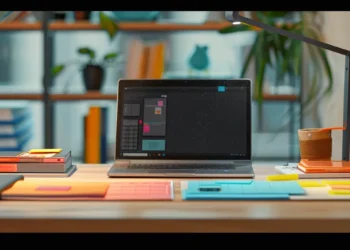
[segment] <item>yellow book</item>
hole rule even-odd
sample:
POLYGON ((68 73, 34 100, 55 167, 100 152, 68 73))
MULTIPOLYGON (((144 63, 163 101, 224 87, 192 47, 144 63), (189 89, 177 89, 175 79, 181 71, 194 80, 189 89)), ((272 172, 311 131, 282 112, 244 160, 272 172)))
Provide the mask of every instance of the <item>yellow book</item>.
POLYGON ((86 163, 92 164, 96 163, 100 163, 100 146, 101 139, 100 141, 101 129, 100 119, 101 115, 101 109, 100 107, 92 106, 94 107, 90 107, 89 113, 87 117, 86 136, 86 163))
POLYGON ((61 148, 58 148, 54 149, 32 149, 29 151, 27 152, 32 153, 59 153, 63 150, 61 148))

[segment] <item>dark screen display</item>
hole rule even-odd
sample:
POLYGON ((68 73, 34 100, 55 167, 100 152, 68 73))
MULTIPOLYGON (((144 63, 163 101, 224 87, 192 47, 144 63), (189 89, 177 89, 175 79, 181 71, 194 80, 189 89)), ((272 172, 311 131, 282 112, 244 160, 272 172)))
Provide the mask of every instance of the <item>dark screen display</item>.
POLYGON ((134 158, 147 159, 151 158, 178 159, 198 159, 202 158, 209 159, 250 159, 251 127, 251 110, 250 81, 246 80, 214 81, 187 81, 186 85, 183 81, 172 81, 142 80, 143 84, 134 80, 125 80, 120 82, 118 103, 117 146, 117 158, 134 158))

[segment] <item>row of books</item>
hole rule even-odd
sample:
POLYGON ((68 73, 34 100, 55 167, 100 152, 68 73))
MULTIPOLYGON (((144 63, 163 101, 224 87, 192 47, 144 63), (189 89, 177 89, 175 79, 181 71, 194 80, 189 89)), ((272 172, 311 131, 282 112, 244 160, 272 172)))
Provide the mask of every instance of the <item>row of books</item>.
POLYGON ((92 164, 97 163, 107 163, 107 157, 108 153, 107 146, 107 134, 108 112, 108 107, 90 106, 88 113, 84 118, 84 144, 83 142, 84 148, 84 162, 92 164))
POLYGON ((26 107, 11 107, 9 108, 0 108, 0 151, 21 151, 26 145, 30 140, 32 136, 32 125, 33 123, 30 110, 26 107))
POLYGON ((129 45, 128 56, 126 68, 126 72, 125 77, 131 79, 159 79, 163 77, 165 66, 165 53, 166 47, 165 42, 159 42, 148 44, 140 40, 132 40, 129 45))

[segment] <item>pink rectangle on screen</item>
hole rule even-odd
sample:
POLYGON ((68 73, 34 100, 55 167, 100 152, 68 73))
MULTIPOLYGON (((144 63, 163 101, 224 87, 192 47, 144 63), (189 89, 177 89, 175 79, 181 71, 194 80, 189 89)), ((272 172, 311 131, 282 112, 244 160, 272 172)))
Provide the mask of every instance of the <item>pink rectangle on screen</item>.
POLYGON ((38 191, 69 191, 71 188, 71 186, 39 186, 35 189, 38 191))
POLYGON ((161 107, 162 107, 164 103, 161 99, 160 101, 157 101, 157 105, 161 107))
POLYGON ((173 192, 172 188, 171 181, 161 182, 156 182, 145 181, 147 182, 139 181, 135 181, 133 182, 123 182, 111 183, 107 192, 105 196, 105 200, 128 200, 132 201, 141 200, 173 200, 173 192))
POLYGON ((144 124, 143 128, 143 132, 145 133, 149 133, 150 131, 150 126, 148 124, 144 124))

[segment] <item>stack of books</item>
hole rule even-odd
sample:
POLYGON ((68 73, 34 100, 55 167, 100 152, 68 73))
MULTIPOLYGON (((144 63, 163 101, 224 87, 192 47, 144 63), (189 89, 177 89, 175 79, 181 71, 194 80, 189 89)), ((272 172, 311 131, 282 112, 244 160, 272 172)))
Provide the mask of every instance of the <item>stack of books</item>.
POLYGON ((25 107, 1 108, 0 106, 0 151, 22 151, 24 146, 28 143, 32 136, 32 122, 31 113, 29 109, 25 107))
POLYGON ((103 163, 107 163, 107 128, 108 108, 106 107, 90 106, 88 114, 84 118, 84 144, 83 142, 84 148, 84 162, 90 164, 103 163))
POLYGON ((0 152, 0 174, 7 174, 11 173, 22 174, 25 176, 56 177, 67 177, 71 175, 76 169, 76 167, 72 165, 72 160, 71 151, 64 151, 61 149, 33 149, 26 152, 0 152))

